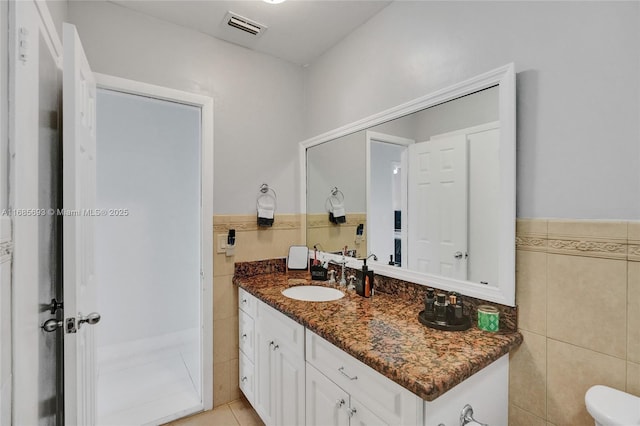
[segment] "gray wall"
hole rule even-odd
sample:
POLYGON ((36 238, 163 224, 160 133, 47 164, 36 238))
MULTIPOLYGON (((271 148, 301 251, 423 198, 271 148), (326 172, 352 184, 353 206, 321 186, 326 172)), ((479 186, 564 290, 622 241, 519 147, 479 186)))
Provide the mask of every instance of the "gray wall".
POLYGON ((67 22, 68 6, 68 0, 45 0, 59 37, 62 41, 62 26, 63 22, 67 22))
POLYGON ((111 3, 74 1, 69 3, 69 20, 76 25, 93 71, 158 85, 211 96, 214 100, 214 214, 246 214, 255 213, 256 196, 261 183, 267 182, 278 193, 278 213, 298 212, 299 180, 297 158, 297 145, 303 135, 303 73, 301 68, 291 63, 265 55, 168 23, 142 15, 111 3))
POLYGON ((391 4, 312 64, 306 71, 307 137, 312 136, 364 117, 510 62, 516 64, 518 95, 518 184, 517 213, 519 217, 548 217, 614 219, 640 219, 640 95, 640 43, 639 2, 420 2, 402 1, 391 4))

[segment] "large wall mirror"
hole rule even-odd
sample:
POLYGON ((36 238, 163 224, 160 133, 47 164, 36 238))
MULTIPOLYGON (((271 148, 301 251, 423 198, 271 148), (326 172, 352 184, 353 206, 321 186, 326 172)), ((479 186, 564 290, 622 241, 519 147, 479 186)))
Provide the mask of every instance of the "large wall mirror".
POLYGON ((301 209, 306 213, 306 241, 309 248, 319 248, 325 256, 332 257, 346 252, 350 267, 359 267, 361 258, 373 253, 379 259, 370 266, 379 274, 453 291, 511 306, 515 306, 515 74, 511 64, 300 143, 300 158, 304 180, 301 209), (345 216, 337 221, 333 213, 345 216))

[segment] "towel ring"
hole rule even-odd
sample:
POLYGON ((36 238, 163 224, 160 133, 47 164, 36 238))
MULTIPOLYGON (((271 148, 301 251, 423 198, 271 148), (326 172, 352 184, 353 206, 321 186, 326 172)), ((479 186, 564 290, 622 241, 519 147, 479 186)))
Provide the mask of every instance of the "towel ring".
POLYGON ((334 199, 338 204, 342 204, 344 201, 344 194, 337 187, 333 187, 330 191, 330 195, 325 202, 325 207, 327 211, 331 211, 333 209, 334 205, 334 199), (330 204, 331 208, 327 207, 327 203, 330 204))
POLYGON ((270 188, 265 182, 259 187, 259 193, 256 200, 256 207, 258 208, 262 207, 260 201, 262 200, 273 199, 273 208, 275 212, 277 205, 277 195, 274 189, 270 188))

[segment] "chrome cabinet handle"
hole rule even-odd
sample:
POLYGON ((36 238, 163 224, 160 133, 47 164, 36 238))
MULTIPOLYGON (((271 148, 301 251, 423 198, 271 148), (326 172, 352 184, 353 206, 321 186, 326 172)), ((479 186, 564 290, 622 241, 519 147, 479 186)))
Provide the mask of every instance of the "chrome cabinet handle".
POLYGON ((279 345, 277 344, 276 343, 273 347, 273 351, 277 351, 275 350, 279 349, 279 345))
POLYGON ((247 338, 247 334, 245 333, 244 332, 241 336, 241 337, 243 340, 247 338))
POLYGON ((354 407, 352 408, 347 408, 347 410, 346 410, 349 417, 353 417, 357 412, 356 408, 354 407))
POLYGON ((345 400, 344 399, 340 399, 336 401, 336 405, 339 409, 341 407, 345 404, 345 400))
POLYGON ((249 379, 245 376, 243 376, 241 380, 242 383, 244 383, 249 379))
POLYGON ((338 370, 339 372, 350 380, 356 380, 359 378, 356 376, 350 376, 344 371, 344 367, 342 365, 338 370))
POLYGON ((464 426, 468 424, 476 424, 482 426, 489 426, 486 424, 482 423, 478 421, 473 418, 473 409, 471 405, 467 404, 463 408, 460 414, 460 426, 464 426))

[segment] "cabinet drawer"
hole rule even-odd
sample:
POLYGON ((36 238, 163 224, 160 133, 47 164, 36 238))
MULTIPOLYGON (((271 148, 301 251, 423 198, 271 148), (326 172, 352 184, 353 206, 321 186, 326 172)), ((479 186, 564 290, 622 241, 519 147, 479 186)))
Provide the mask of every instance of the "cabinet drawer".
POLYGON ((256 313, 258 301, 258 299, 240 287, 238 290, 238 299, 239 309, 245 312, 254 319, 256 317, 256 313))
POLYGON ((259 303, 258 306, 256 320, 256 326, 265 331, 264 335, 269 337, 278 347, 285 348, 293 356, 298 356, 304 361, 304 327, 280 312, 269 306, 264 303, 259 303))
POLYGON ((366 405, 373 413, 381 418, 385 423, 397 425, 413 424, 417 422, 419 406, 422 401, 417 396, 346 353, 311 331, 306 330, 306 360, 344 390, 366 405))
POLYGON ((240 350, 250 361, 254 362, 255 358, 255 332, 254 319, 245 312, 241 310, 239 312, 239 346, 240 350))
POLYGON ((239 362, 239 386, 241 390, 247 399, 251 404, 254 404, 255 388, 255 382, 254 378, 255 374, 254 364, 243 354, 241 352, 239 362))

